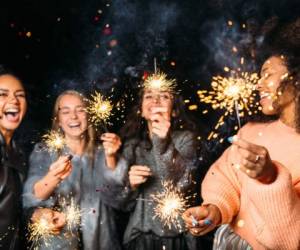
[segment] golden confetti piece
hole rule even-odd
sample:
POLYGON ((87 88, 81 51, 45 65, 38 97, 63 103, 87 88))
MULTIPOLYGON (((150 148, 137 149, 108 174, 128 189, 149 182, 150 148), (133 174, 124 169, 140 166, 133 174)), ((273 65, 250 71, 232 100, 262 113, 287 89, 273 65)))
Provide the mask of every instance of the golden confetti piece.
POLYGON ((197 110, 198 106, 196 105, 191 105, 187 108, 189 108, 189 110, 197 110))

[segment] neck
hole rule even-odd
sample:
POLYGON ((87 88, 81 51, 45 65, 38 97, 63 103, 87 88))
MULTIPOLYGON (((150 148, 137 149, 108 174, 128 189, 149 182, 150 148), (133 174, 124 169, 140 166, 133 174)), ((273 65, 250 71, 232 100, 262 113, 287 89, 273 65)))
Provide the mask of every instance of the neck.
POLYGON ((295 115, 295 105, 293 104, 294 105, 290 105, 283 110, 280 115, 279 118, 284 124, 290 127, 295 128, 296 128, 295 115))
POLYGON ((67 137, 65 138, 67 146, 70 148, 71 152, 75 154, 76 155, 82 155, 84 151, 86 144, 86 136, 74 137, 69 137, 65 136, 67 137))

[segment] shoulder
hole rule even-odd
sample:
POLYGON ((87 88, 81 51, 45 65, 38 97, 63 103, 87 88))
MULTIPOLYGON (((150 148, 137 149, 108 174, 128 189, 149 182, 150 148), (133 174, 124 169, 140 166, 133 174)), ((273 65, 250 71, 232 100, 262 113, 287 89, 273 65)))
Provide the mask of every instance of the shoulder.
POLYGON ((274 125, 274 121, 270 121, 268 122, 249 122, 244 125, 239 131, 238 134, 242 136, 244 138, 250 140, 253 138, 256 138, 261 132, 262 131, 267 127, 272 126, 273 123, 274 125))
POLYGON ((52 157, 50 156, 54 154, 55 153, 51 153, 48 148, 44 143, 37 143, 36 145, 35 143, 33 150, 30 155, 30 157, 31 159, 35 157, 52 157))
POLYGON ((188 130, 176 130, 171 133, 171 137, 173 141, 181 141, 194 140, 195 138, 195 137, 194 133, 188 130))

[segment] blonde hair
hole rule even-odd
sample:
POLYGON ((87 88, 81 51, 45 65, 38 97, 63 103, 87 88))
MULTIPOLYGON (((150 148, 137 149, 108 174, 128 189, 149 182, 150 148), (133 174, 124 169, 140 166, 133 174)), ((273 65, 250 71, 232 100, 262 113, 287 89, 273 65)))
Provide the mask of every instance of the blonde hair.
MULTIPOLYGON (((53 113, 52 126, 52 130, 53 130, 59 133, 63 133, 59 125, 59 120, 58 116, 59 112, 59 105, 62 98, 63 97, 67 95, 75 96, 79 98, 86 107, 87 105, 87 101, 84 95, 81 93, 77 91, 73 90, 67 90, 63 92, 57 97, 57 98, 54 105, 53 113)), ((92 167, 94 162, 95 148, 95 140, 96 134, 95 130, 88 120, 88 127, 86 133, 86 143, 84 151, 87 152, 90 161, 91 161, 92 165, 92 167)))

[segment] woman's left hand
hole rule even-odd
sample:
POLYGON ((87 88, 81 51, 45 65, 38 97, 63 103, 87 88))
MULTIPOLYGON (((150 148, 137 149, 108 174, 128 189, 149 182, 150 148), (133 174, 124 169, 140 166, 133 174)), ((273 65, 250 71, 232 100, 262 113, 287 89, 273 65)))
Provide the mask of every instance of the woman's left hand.
POLYGON ((106 157, 107 156, 115 156, 117 152, 121 146, 121 141, 120 137, 116 134, 112 133, 105 133, 101 135, 101 140, 103 141, 103 145, 106 157))
POLYGON ((235 161, 231 163, 246 174, 251 178, 256 179, 261 182, 267 184, 272 182, 276 179, 277 173, 276 168, 273 163, 271 159, 268 151, 265 147, 251 143, 243 139, 239 138, 236 135, 233 140, 233 145, 230 150, 230 155, 235 161))

